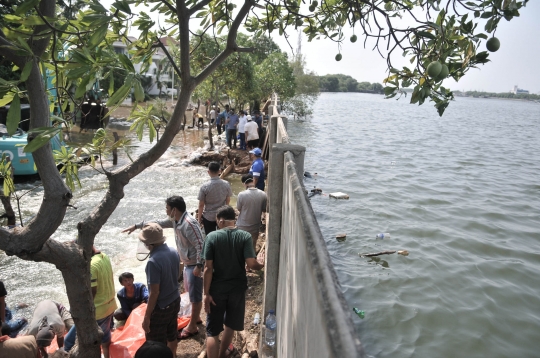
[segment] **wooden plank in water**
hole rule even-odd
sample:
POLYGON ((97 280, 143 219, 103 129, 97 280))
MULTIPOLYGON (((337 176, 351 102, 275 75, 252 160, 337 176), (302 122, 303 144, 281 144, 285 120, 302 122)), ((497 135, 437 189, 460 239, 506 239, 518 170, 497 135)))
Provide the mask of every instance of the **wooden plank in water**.
POLYGON ((234 169, 235 165, 233 161, 222 173, 220 176, 220 179, 223 179, 234 169))

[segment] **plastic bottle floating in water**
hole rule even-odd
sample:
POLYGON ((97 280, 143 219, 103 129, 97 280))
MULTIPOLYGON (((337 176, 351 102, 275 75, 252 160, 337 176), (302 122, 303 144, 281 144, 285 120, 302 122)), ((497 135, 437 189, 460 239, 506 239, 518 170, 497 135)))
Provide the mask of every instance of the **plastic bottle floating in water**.
POLYGON ((359 309, 355 307, 353 307, 353 311, 362 319, 365 317, 365 313, 364 311, 359 309))
POLYGON ((380 233, 376 235, 376 239, 381 239, 390 238, 390 234, 388 233, 380 233))

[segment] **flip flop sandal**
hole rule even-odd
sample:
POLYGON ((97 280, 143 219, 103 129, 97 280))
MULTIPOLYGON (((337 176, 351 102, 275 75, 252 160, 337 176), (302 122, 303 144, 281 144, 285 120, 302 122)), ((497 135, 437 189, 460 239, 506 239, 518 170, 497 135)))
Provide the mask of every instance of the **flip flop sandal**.
POLYGON ((178 340, 184 340, 190 338, 199 334, 199 332, 198 330, 194 332, 188 332, 185 328, 178 336, 178 340))
POLYGON ((227 349, 226 352, 226 357, 233 357, 240 354, 239 353, 238 350, 234 347, 232 343, 231 343, 227 349))

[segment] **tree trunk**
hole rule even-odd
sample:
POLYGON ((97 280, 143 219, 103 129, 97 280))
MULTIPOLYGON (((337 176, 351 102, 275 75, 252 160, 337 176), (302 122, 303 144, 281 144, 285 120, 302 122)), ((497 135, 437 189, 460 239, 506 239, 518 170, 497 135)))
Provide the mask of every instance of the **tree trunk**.
POLYGON ((7 218, 7 224, 8 226, 12 226, 16 225, 16 219, 15 214, 13 208, 11 204, 10 197, 8 196, 4 196, 2 192, 2 195, 0 195, 0 199, 3 205, 5 212, 6 213, 2 216, 6 218, 7 218))

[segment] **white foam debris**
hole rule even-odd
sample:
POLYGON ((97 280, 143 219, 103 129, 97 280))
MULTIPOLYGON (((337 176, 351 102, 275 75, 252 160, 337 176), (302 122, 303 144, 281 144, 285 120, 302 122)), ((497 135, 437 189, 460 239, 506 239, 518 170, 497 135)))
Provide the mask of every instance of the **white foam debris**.
POLYGON ((340 192, 336 192, 334 193, 330 193, 329 196, 330 197, 338 199, 349 199, 349 195, 345 193, 340 192))

